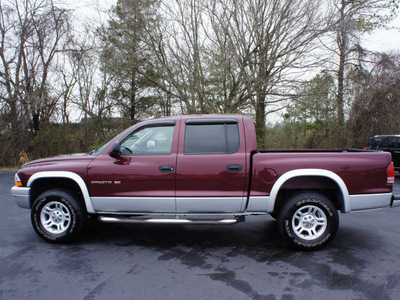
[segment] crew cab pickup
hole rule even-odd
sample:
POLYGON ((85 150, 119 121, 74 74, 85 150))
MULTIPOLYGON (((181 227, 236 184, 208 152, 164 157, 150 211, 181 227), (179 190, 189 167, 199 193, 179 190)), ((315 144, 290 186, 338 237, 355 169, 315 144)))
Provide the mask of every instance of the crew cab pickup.
POLYGON ((31 209, 31 222, 38 235, 46 241, 62 243, 72 241, 83 228, 89 215, 95 217, 104 222, 142 222, 168 224, 231 224, 244 221, 246 216, 269 214, 277 220, 281 235, 293 247, 304 250, 322 248, 333 239, 338 229, 338 211, 344 213, 399 205, 400 200, 393 197, 392 191, 395 175, 390 153, 358 150, 285 150, 279 151, 257 150, 255 130, 251 117, 239 115, 201 115, 171 117, 146 121, 130 127, 101 148, 86 154, 69 155, 33 161, 22 166, 15 176, 15 186, 11 189, 19 207, 31 209))

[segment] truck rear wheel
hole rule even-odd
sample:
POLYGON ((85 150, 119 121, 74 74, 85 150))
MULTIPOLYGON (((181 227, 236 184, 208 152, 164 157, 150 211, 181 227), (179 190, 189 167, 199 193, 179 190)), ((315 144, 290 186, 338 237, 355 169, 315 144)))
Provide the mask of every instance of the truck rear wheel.
POLYGON ((319 193, 313 192, 304 192, 295 195, 285 204, 281 208, 278 214, 278 225, 281 234, 289 244, 291 246, 297 249, 304 250, 316 250, 324 247, 334 238, 338 229, 339 220, 337 210, 331 201, 325 196, 319 193))
POLYGON ((34 229, 39 236, 45 241, 55 243, 67 243, 73 241, 77 236, 86 222, 87 216, 85 209, 79 200, 77 200, 77 196, 67 190, 61 189, 54 189, 42 193, 35 201, 31 210, 31 221, 34 229))

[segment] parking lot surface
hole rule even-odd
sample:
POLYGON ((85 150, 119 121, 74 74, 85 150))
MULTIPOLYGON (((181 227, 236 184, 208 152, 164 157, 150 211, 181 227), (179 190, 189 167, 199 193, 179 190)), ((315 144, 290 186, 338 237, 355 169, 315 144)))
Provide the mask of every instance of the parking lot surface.
MULTIPOLYGON (((79 241, 69 245, 48 244, 37 237, 30 224, 30 211, 17 207, 10 191, 13 181, 13 172, 0 172, 0 299, 204 299, 400 299, 400 208, 388 208, 375 211, 341 214, 339 231, 335 239, 328 247, 316 252, 299 252, 290 250, 282 243, 275 221, 269 216, 247 218, 246 222, 235 225, 206 226, 202 225, 171 225, 105 224, 91 221, 79 241)), ((395 190, 400 194, 400 179, 396 178, 395 190)))

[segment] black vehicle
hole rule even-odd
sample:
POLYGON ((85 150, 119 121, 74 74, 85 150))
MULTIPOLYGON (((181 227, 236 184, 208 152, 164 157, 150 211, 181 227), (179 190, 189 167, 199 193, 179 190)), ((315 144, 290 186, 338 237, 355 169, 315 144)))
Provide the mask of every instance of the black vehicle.
POLYGON ((389 152, 391 153, 393 162, 394 162, 395 170, 400 171, 400 135, 377 135, 373 137, 370 137, 368 142, 366 146, 363 148, 366 150, 379 150, 389 152))

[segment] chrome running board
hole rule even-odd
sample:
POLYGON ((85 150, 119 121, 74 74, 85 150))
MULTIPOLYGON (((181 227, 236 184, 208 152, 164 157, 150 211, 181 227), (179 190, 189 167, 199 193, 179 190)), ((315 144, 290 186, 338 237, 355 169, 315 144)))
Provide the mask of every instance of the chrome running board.
POLYGON ((188 225, 192 224, 201 225, 216 225, 218 224, 222 225, 233 224, 237 223, 242 220, 240 218, 236 219, 231 219, 209 220, 201 220, 179 219, 158 219, 152 218, 148 219, 142 218, 127 217, 113 216, 114 217, 106 216, 99 216, 98 219, 103 222, 112 223, 142 223, 165 224, 181 224, 188 225))

